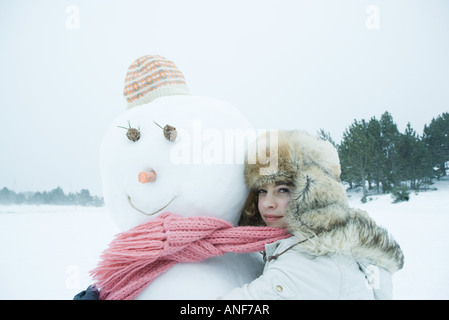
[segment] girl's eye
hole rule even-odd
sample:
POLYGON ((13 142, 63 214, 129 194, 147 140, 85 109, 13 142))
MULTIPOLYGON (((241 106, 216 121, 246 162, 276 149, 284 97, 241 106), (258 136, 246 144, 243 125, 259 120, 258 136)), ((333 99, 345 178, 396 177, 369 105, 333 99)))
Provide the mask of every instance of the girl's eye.
POLYGON ((258 194, 265 193, 266 193, 266 190, 262 189, 261 189, 257 191, 258 194))
POLYGON ((291 191, 287 188, 281 188, 280 187, 279 192, 284 193, 288 193, 291 191))

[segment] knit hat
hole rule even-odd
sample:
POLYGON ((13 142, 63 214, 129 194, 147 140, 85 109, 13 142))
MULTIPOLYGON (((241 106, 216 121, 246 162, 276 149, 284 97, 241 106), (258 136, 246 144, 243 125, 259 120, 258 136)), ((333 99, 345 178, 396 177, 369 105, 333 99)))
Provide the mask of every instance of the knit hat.
POLYGON ((130 65, 125 79, 124 96, 127 101, 127 109, 150 102, 161 96, 180 95, 188 95, 190 94, 183 75, 172 61, 157 55, 148 55, 139 58, 130 65))

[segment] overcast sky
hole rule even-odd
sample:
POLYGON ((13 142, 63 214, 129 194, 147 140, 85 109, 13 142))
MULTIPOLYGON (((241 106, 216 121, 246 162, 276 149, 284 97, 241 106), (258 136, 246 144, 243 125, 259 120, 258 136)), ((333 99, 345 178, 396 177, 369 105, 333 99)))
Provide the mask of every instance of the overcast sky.
POLYGON ((173 61, 183 73, 192 94, 212 97, 228 101, 239 107, 256 128, 302 129, 314 133, 323 127, 339 142, 344 131, 354 119, 378 118, 388 109, 402 132, 409 121, 419 134, 433 117, 449 110, 449 2, 444 0, 383 0, 356 0, 264 1, 258 0, 190 1, 33 0, 0 0, 0 188, 5 186, 16 191, 42 191, 61 186, 65 192, 76 192, 83 188, 89 189, 92 194, 102 195, 98 157, 100 143, 110 123, 124 110, 123 83, 128 66, 141 55, 159 54, 173 61))

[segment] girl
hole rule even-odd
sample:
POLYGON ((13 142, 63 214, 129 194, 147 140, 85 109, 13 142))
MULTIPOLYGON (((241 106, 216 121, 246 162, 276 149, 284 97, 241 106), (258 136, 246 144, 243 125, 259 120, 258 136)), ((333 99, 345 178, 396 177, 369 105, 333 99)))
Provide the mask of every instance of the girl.
POLYGON ((241 225, 266 225, 272 227, 287 228, 292 237, 266 245, 264 272, 259 278, 241 288, 237 288, 228 293, 223 299, 392 299, 392 283, 391 274, 402 268, 404 259, 402 251, 386 230, 380 227, 363 211, 349 208, 345 190, 340 181, 340 166, 337 151, 330 143, 311 136, 305 132, 293 131, 278 131, 277 141, 267 141, 268 135, 259 137, 258 145, 266 145, 271 169, 266 175, 266 167, 258 162, 252 164, 247 162, 245 169, 245 179, 251 191, 242 214, 241 225))

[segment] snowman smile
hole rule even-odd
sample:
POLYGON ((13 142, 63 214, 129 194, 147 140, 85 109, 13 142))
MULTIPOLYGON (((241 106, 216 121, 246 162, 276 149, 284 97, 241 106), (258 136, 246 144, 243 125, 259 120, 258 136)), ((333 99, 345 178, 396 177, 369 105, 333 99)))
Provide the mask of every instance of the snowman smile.
POLYGON ((176 197, 175 195, 166 205, 159 209, 151 213, 148 213, 138 208, 132 203, 131 198, 128 194, 128 201, 132 208, 133 208, 143 214, 150 216, 155 214, 161 211, 167 207, 167 206, 173 202, 176 197))

